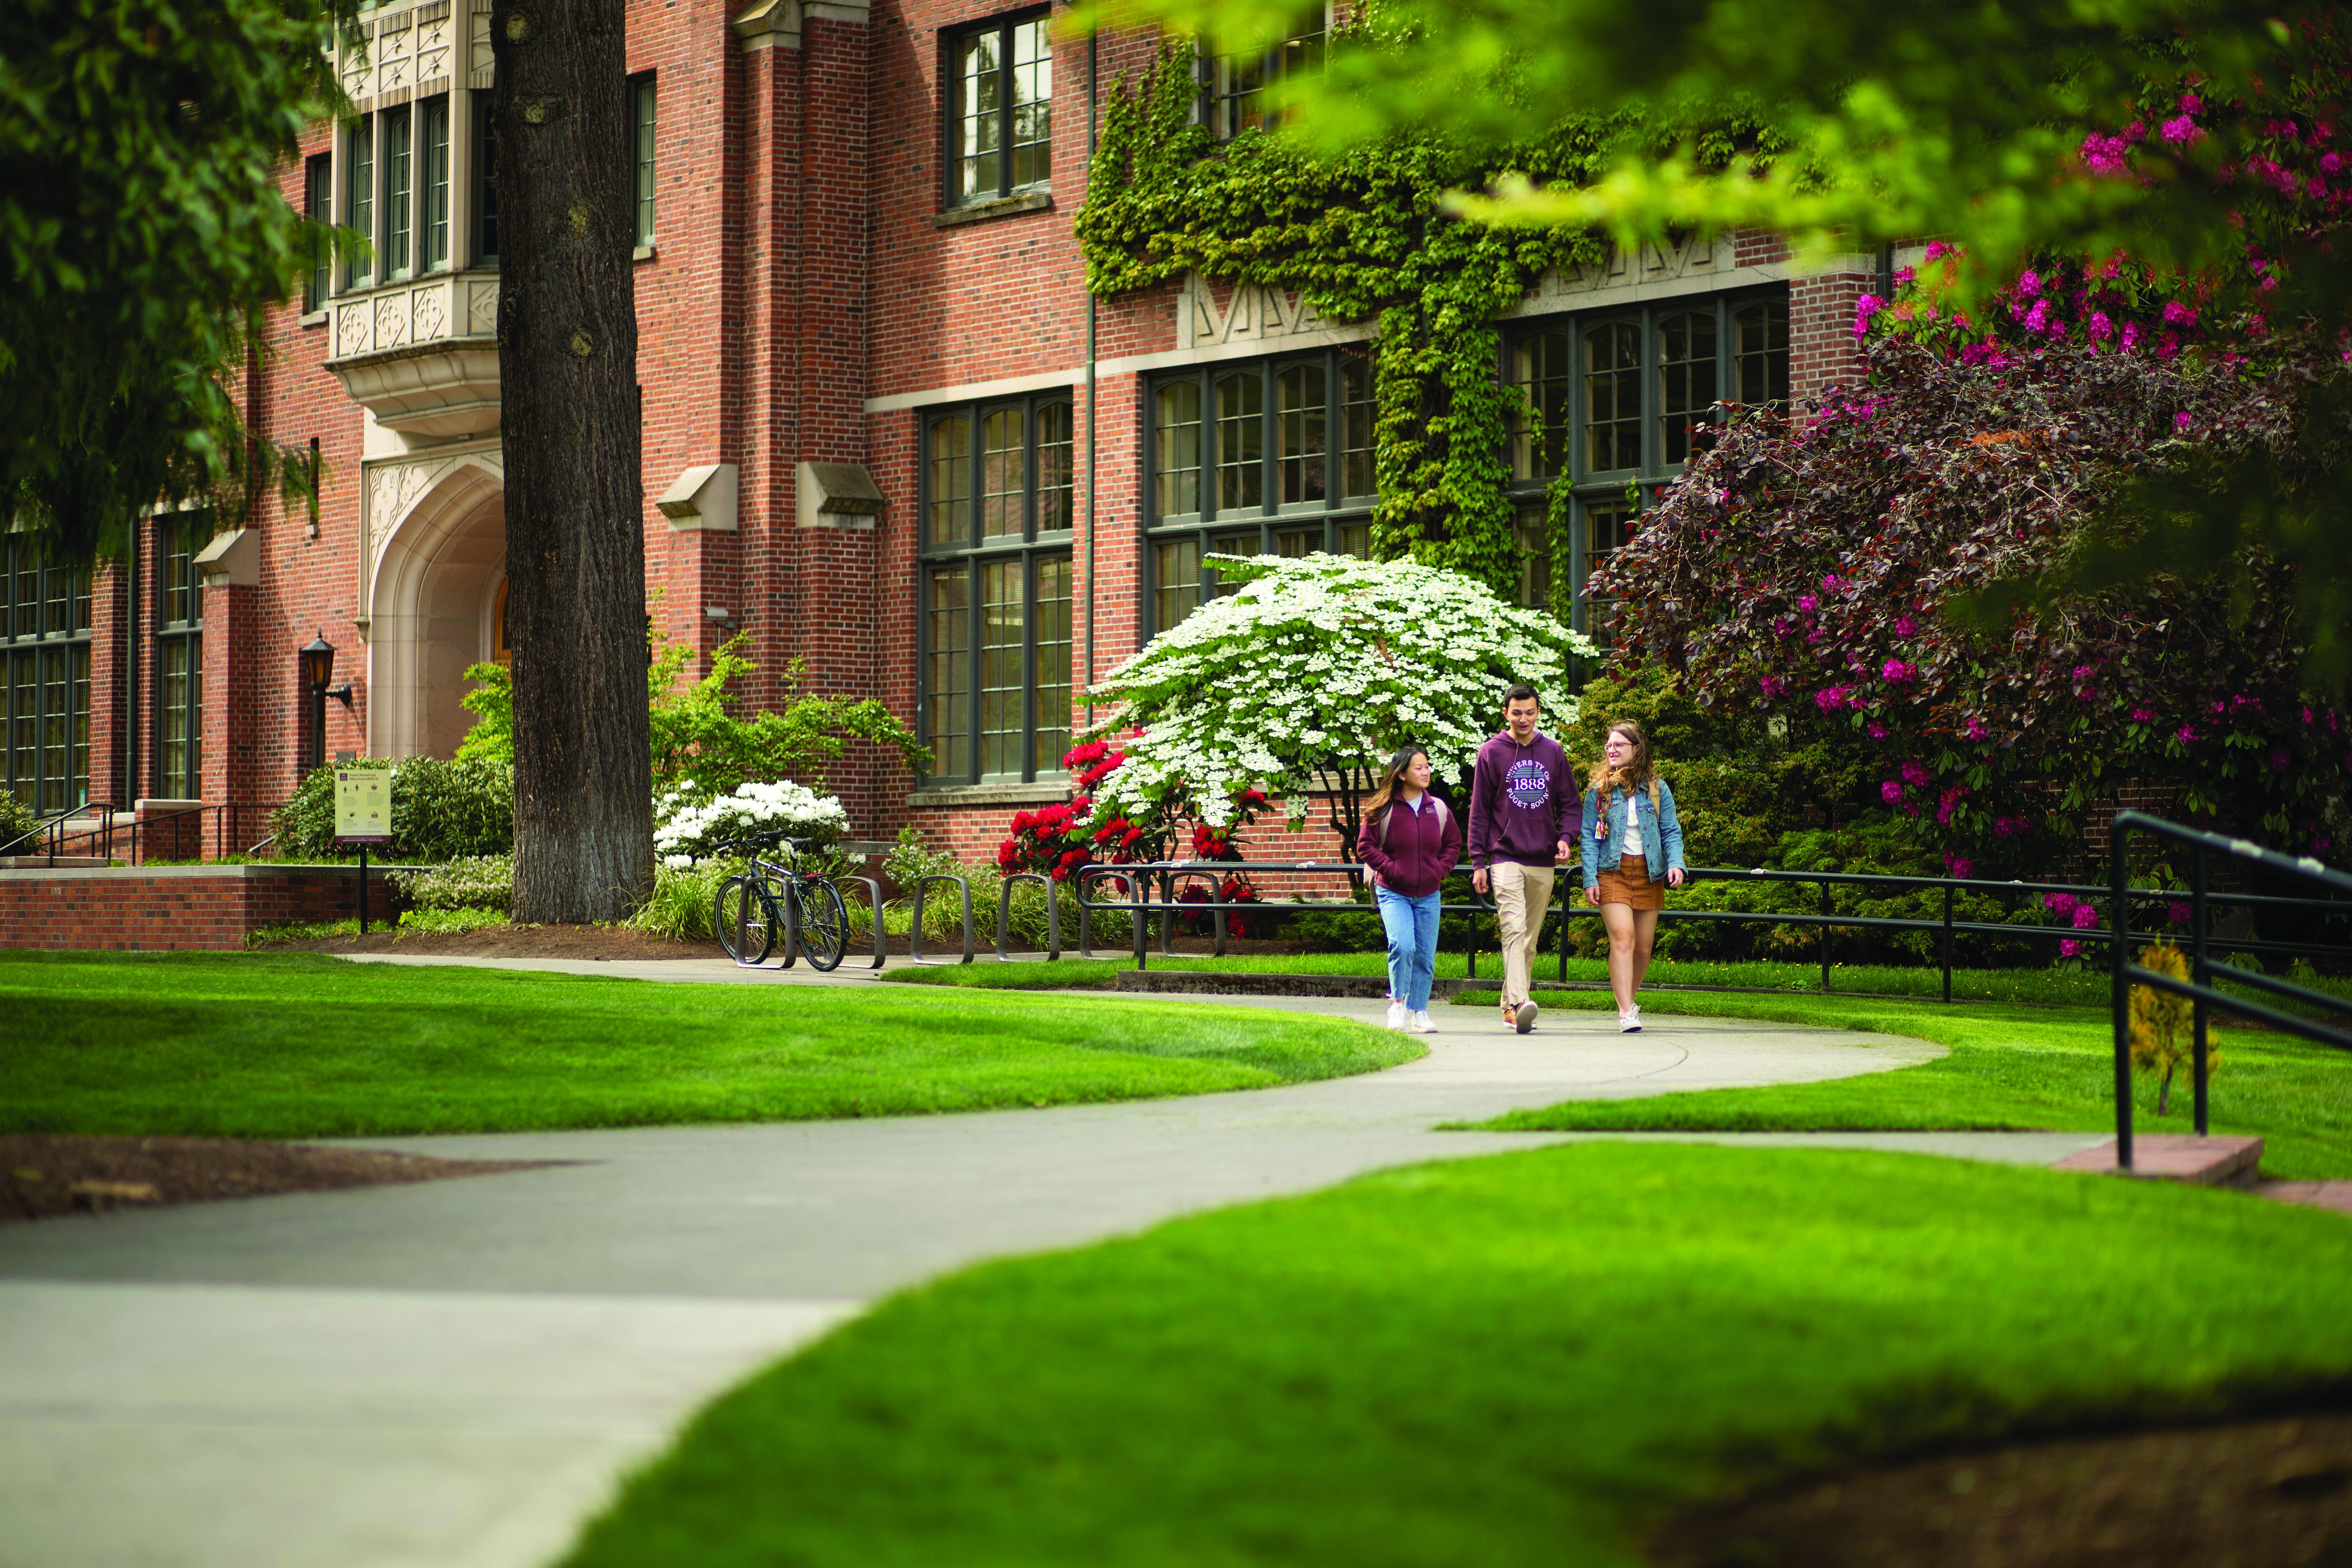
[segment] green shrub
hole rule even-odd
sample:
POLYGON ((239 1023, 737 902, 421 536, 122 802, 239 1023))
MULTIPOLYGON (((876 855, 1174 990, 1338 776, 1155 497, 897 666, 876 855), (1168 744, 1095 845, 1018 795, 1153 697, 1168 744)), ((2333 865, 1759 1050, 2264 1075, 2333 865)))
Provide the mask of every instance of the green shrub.
POLYGON ((506 912, 511 900, 514 863, 511 855, 469 857, 415 870, 393 872, 389 878, 416 910, 444 911, 465 910, 506 912))
POLYGON ((727 878, 744 872, 747 864, 739 858, 713 857, 686 867, 656 866, 654 885, 645 900, 625 923, 631 928, 673 940, 713 941, 711 920, 719 887, 727 878))
MULTIPOLYGON (((511 855, 514 846, 513 781, 511 763, 478 757, 450 761, 417 755, 398 760, 361 759, 341 767, 392 770, 394 843, 388 850, 392 858, 437 864, 472 857, 511 855)), ((350 853, 334 845, 334 766, 313 770, 273 819, 278 858, 317 860, 347 858, 350 853)))
POLYGON ((0 854, 32 852, 33 846, 20 842, 33 832, 39 819, 13 794, 0 790, 0 854))

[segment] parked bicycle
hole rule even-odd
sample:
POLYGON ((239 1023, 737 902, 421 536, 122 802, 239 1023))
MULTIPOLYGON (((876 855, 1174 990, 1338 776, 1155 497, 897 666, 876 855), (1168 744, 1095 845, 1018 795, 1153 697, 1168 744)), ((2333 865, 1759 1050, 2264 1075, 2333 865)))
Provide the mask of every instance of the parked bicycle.
POLYGON ((790 967, 798 954, 805 954, 815 970, 830 973, 845 956, 847 938, 847 910, 838 889, 822 874, 799 868, 799 846, 789 838, 779 840, 782 861, 761 860, 756 853, 760 841, 735 841, 726 847, 741 850, 750 859, 750 872, 727 879, 715 899, 713 925, 723 949, 740 964, 758 965, 773 951, 780 934, 784 938, 783 966, 790 967))

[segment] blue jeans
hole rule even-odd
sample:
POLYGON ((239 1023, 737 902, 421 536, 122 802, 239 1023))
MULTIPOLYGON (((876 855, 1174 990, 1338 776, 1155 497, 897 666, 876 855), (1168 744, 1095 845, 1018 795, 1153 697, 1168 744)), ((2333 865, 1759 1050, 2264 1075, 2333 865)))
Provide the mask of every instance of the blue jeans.
POLYGON ((1408 897, 1384 887, 1375 888, 1376 901, 1386 936, 1391 998, 1412 1011, 1426 1011, 1432 988, 1439 931, 1441 893, 1437 890, 1419 898, 1408 897))

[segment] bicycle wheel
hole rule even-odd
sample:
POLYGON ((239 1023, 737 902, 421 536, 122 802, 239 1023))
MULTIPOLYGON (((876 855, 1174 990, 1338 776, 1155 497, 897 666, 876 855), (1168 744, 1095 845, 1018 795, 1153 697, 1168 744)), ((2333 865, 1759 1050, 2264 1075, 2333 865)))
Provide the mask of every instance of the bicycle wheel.
POLYGON ((714 901, 713 928, 724 951, 739 963, 756 965, 763 962, 772 951, 775 936, 772 907, 761 888, 751 879, 740 875, 728 879, 721 886, 714 901), (738 937, 739 924, 742 939, 739 948, 738 937))
POLYGON ((814 969, 827 973, 836 968, 845 955, 847 938, 847 919, 845 906, 837 886, 828 879, 817 879, 801 883, 797 936, 799 945, 814 969))

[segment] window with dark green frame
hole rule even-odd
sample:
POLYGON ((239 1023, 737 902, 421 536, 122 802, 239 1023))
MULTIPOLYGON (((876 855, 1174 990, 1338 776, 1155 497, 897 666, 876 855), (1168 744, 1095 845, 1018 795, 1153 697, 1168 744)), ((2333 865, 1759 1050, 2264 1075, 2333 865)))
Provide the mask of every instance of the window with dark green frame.
POLYGON ((1058 773, 1070 743, 1073 636, 1074 421, 1070 395, 1057 392, 924 411, 921 416, 919 660, 922 733, 934 756, 932 781, 942 785, 1031 780, 1058 773))
POLYGON ((202 799, 202 698, 204 660, 201 587, 194 561, 212 535, 210 513, 195 511, 166 515, 157 521, 154 647, 154 789, 159 797, 189 800, 202 799))
POLYGON ((1050 184, 1053 83, 1052 20, 1047 11, 1033 10, 998 18, 946 34, 947 113, 944 128, 944 201, 950 207, 1001 199, 1050 184))
POLYGON ((92 611, 89 572, 44 566, 29 545, 11 540, 0 552, 0 710, 5 788, 22 804, 42 816, 77 808, 89 801, 90 672, 92 611))
POLYGON ((430 272, 446 268, 450 262, 451 105, 446 94, 428 98, 418 106, 416 153, 418 166, 418 271, 430 272))
POLYGON ((346 289, 363 287, 374 282, 380 264, 374 253, 375 175, 374 123, 373 115, 361 115, 344 128, 343 224, 368 243, 364 246, 354 246, 345 260, 343 283, 346 289))
POLYGON ((377 275, 381 280, 394 281, 409 278, 414 270, 414 216, 415 173, 412 106, 402 105, 380 110, 378 158, 382 180, 380 208, 382 228, 377 275))
MULTIPOLYGON (((310 222, 323 226, 333 224, 332 195, 332 154, 317 154, 305 160, 304 216, 310 222)), ((306 313, 323 310, 331 288, 331 245, 323 234, 316 237, 312 265, 304 288, 304 309, 306 313)))
POLYGON ((471 160, 470 208, 473 265, 493 267, 499 263, 498 144, 493 94, 480 90, 471 94, 471 160))
POLYGON ((1505 374, 1530 405, 1514 433, 1511 455, 1515 490, 1521 496, 1517 538, 1526 557, 1521 586, 1526 605, 1548 606, 1557 574, 1571 583, 1571 625, 1605 643, 1612 619, 1609 606, 1590 594, 1590 576, 1638 527, 1639 511, 1626 500, 1629 487, 1650 493, 1679 473, 1703 442, 1705 426, 1724 417, 1728 405, 1783 406, 1789 397, 1789 327, 1787 289, 1691 296, 1624 309, 1542 319, 1507 328, 1505 374), (1547 520, 1550 489, 1564 474, 1571 485, 1569 561, 1554 561, 1547 520))
POLYGON ((1263 360, 1218 363, 1160 375, 1150 383, 1147 437, 1150 504, 1146 541, 1146 636, 1176 626, 1205 599, 1230 590, 1203 562, 1207 553, 1298 556, 1318 552, 1369 555, 1370 510, 1375 501, 1373 364, 1369 347, 1352 346, 1263 360))
POLYGON ((1285 79, 1321 70, 1329 30, 1327 9, 1300 24, 1280 41, 1263 50, 1202 57, 1199 119, 1219 141, 1227 141, 1245 129, 1274 128, 1280 117, 1265 104, 1265 89, 1285 79))
POLYGON ((635 243, 639 246, 653 246, 656 235, 656 78, 650 72, 631 79, 629 84, 632 132, 632 185, 635 216, 635 243))

